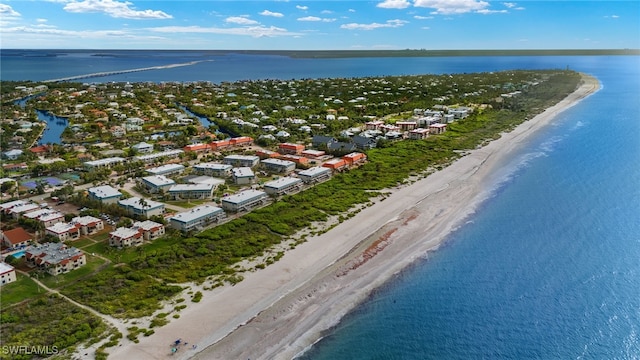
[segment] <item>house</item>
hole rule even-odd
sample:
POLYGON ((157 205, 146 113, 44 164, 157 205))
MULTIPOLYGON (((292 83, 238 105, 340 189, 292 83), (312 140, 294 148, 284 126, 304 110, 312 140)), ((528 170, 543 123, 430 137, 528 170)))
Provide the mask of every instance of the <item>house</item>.
POLYGON ((209 205, 202 205, 185 212, 181 212, 169 218, 170 226, 175 229, 180 230, 185 232, 197 229, 201 229, 212 223, 216 223, 225 218, 226 214, 222 208, 209 205))
POLYGON ((144 240, 152 241, 156 239, 165 235, 165 227, 163 224, 159 223, 149 220, 139 221, 133 223, 132 228, 136 229, 141 232, 142 232, 144 240))
POLYGON ((165 207, 163 203, 162 203, 147 199, 144 199, 137 197, 130 198, 118 201, 119 206, 125 209, 128 213, 132 215, 136 215, 147 218, 156 215, 161 215, 164 213, 165 207))
POLYGON ((92 187, 88 189, 89 198, 92 200, 96 200, 104 204, 116 204, 123 195, 116 189, 108 185, 102 185, 104 186, 92 187))
POLYGON ((86 265, 86 257, 84 253, 78 249, 73 247, 68 247, 63 243, 47 243, 39 245, 31 246, 25 250, 25 256, 27 264, 32 267, 37 267, 48 272, 49 274, 54 275, 65 273, 86 265))
POLYGON ((15 218, 18 219, 21 215, 35 210, 40 209, 40 206, 34 203, 28 203, 21 205, 12 207, 8 212, 15 218))
POLYGON ((242 167, 238 168, 232 168, 232 178, 234 183, 239 185, 244 184, 250 184, 254 182, 256 178, 254 173, 250 167, 242 167))
POLYGON ((3 155, 6 159, 11 160, 17 160, 23 153, 23 151, 19 149, 13 149, 3 153, 3 155))
POLYGON ((33 241, 33 236, 25 231, 22 227, 18 227, 14 229, 8 230, 2 232, 2 241, 5 246, 9 248, 20 248, 28 245, 33 241))
POLYGON ((357 135, 352 138, 353 143, 354 143, 356 148, 363 150, 367 150, 370 149, 375 148, 377 144, 377 140, 373 138, 366 137, 358 135, 357 135))
POLYGON ((409 131, 414 129, 417 128, 417 122, 415 121, 398 121, 397 123, 396 121, 396 126, 398 126, 401 132, 402 131, 409 131))
POLYGON ((144 234, 136 228, 118 227, 117 229, 109 233, 109 245, 113 247, 123 248, 133 246, 137 246, 142 244, 144 240, 144 234))
POLYGON ((197 174, 212 176, 217 177, 227 177, 231 175, 231 170, 233 166, 228 164, 212 163, 201 163, 193 166, 193 171, 197 174))
POLYGON ((223 158, 223 163, 226 164, 231 165, 235 167, 253 167, 257 166, 260 160, 259 156, 243 155, 230 155, 223 158))
POLYGON ((305 150, 305 146, 301 144, 287 143, 281 143, 278 148, 278 152, 282 154, 290 154, 299 155, 305 150))
POLYGON ((177 184, 170 187, 168 191, 169 197, 174 200, 185 199, 211 199, 215 190, 215 186, 212 184, 177 184))
POLYGON ((141 142, 131 146, 136 152, 141 154, 152 153, 154 149, 154 145, 145 142, 141 142))
POLYGON ((423 128, 416 128, 418 129, 411 130, 409 133, 409 139, 419 140, 428 138, 429 133, 429 129, 423 128))
POLYGON ((339 142, 336 138, 328 136, 316 135, 315 134, 312 138, 312 146, 316 148, 328 148, 329 144, 339 142))
POLYGON ((162 175, 156 175, 152 176, 148 176, 141 179, 141 185, 145 188, 147 192, 152 193, 159 193, 167 191, 177 183, 175 181, 162 175))
POLYGON ((310 184, 319 183, 327 180, 331 178, 332 172, 330 168, 326 167, 313 167, 308 169, 300 171, 297 176, 306 184, 310 184))
POLYGON ((9 214, 10 210, 15 207, 23 205, 29 203, 28 201, 22 200, 16 200, 9 202, 1 204, 0 205, 0 211, 1 211, 5 214, 9 214))
POLYGON ((80 225, 69 223, 61 222, 45 228, 45 233, 54 237, 61 241, 74 240, 78 240, 81 234, 80 225))
POLYGON ((283 177, 276 180, 271 181, 264 183, 264 189, 267 194, 276 196, 280 196, 296 192, 302 189, 303 184, 302 180, 298 178, 288 177, 283 177))
POLYGON ((257 190, 246 190, 227 197, 222 198, 222 208, 225 210, 235 212, 248 211, 255 207, 265 203, 267 200, 267 195, 265 192, 257 190))
POLYGON ((0 286, 13 282, 17 281, 15 269, 10 265, 4 262, 0 262, 0 286))
POLYGON ((76 225, 80 227, 81 235, 87 235, 94 234, 104 229, 104 223, 101 219, 90 216, 80 216, 72 218, 71 223, 76 225))
POLYGON ((384 121, 376 120, 378 121, 374 121, 366 122, 365 125, 365 129, 368 130, 379 130, 382 125, 384 125, 384 121))
POLYGON ((346 162, 348 166, 355 166, 360 164, 366 161, 366 155, 362 153, 356 152, 354 152, 343 156, 342 159, 346 162))
POLYGON ((168 164, 160 166, 153 168, 148 169, 145 171, 153 175, 162 175, 166 176, 175 174, 179 174, 183 172, 185 170, 185 166, 180 164, 168 164))
POLYGON ((292 161, 277 159, 266 159, 261 161, 261 165, 265 170, 273 173, 284 174, 288 174, 294 171, 296 167, 296 163, 292 161))
POLYGON ((354 143, 340 142, 334 142, 329 144, 326 150, 330 153, 335 154, 343 154, 352 152, 358 149, 354 143))

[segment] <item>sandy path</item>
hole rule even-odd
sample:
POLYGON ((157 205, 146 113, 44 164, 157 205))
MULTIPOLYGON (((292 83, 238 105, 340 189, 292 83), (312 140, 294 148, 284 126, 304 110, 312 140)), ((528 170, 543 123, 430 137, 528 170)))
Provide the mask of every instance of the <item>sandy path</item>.
POLYGON ((139 344, 127 343, 111 351, 110 359, 156 359, 170 356, 170 343, 179 337, 190 343, 177 352, 173 358, 184 359, 289 359, 307 348, 321 336, 321 332, 336 324, 340 318, 396 273, 429 250, 435 249, 445 238, 479 203, 488 178, 527 137, 550 122, 556 115, 600 88, 597 79, 585 76, 583 85, 561 102, 488 145, 456 161, 450 166, 406 187, 396 190, 384 201, 368 208, 324 234, 313 238, 286 253, 281 260, 260 271, 244 274, 245 280, 234 286, 228 286, 205 292, 202 301, 183 310, 180 318, 159 329, 150 338, 141 338, 139 344))

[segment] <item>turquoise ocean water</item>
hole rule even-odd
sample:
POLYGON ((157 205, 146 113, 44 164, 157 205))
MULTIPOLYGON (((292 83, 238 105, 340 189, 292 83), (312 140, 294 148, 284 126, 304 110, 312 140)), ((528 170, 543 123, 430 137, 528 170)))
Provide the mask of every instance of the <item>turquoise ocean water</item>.
MULTIPOLYGON (((511 69, 569 68, 594 75, 602 82, 602 89, 567 111, 523 145, 494 175, 486 200, 448 239, 445 245, 396 276, 374 293, 301 357, 309 359, 640 359, 640 57, 518 57, 337 59, 325 60, 231 55, 188 67, 132 73, 83 81, 225 81, 268 78, 356 77, 360 76, 493 71, 511 69)), ((174 53, 131 52, 97 59, 86 52, 46 57, 3 52, 0 77, 5 80, 42 80, 85 73, 185 62, 210 56, 203 52, 174 53)))

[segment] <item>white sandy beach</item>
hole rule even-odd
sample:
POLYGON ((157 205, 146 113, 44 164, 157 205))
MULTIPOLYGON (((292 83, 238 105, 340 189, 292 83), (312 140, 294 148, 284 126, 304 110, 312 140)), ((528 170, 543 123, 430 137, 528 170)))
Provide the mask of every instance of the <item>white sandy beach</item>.
POLYGON ((448 167, 410 185, 394 190, 387 199, 363 210, 355 216, 322 235, 311 237, 304 243, 289 251, 277 262, 262 270, 244 273, 245 280, 234 286, 226 286, 203 292, 201 303, 184 302, 189 306, 180 312, 180 317, 157 329, 153 336, 139 338, 141 343, 135 344, 125 339, 122 346, 108 349, 110 359, 161 359, 169 356, 180 359, 291 359, 318 340, 323 331, 334 325, 350 310, 369 295, 371 291, 382 284, 417 258, 436 248, 478 205, 487 186, 488 178, 532 134, 551 122, 557 114, 573 105, 599 88, 597 79, 586 75, 580 88, 556 105, 480 149, 474 150, 448 167), (179 338, 188 343, 171 356, 171 343, 179 338))

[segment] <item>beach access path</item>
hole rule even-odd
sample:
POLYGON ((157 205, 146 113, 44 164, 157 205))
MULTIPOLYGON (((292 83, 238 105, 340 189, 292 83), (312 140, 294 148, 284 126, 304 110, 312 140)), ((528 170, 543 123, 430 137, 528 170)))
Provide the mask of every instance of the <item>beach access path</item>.
POLYGON ((155 334, 135 344, 127 341, 120 347, 109 350, 111 359, 156 359, 171 355, 171 345, 178 337, 190 343, 172 356, 178 359, 291 359, 309 347, 322 336, 322 332, 334 325, 347 313, 367 297, 370 293, 412 262, 438 247, 452 230, 459 226, 488 194, 490 177, 530 135, 551 122, 558 114, 599 89, 599 80, 584 74, 582 82, 576 91, 555 105, 480 149, 473 150, 447 167, 407 186, 392 190, 388 198, 364 209, 354 217, 290 250, 277 262, 261 270, 242 274, 246 278, 234 286, 226 286, 203 292, 201 303, 192 303, 167 325, 155 330, 155 334))

